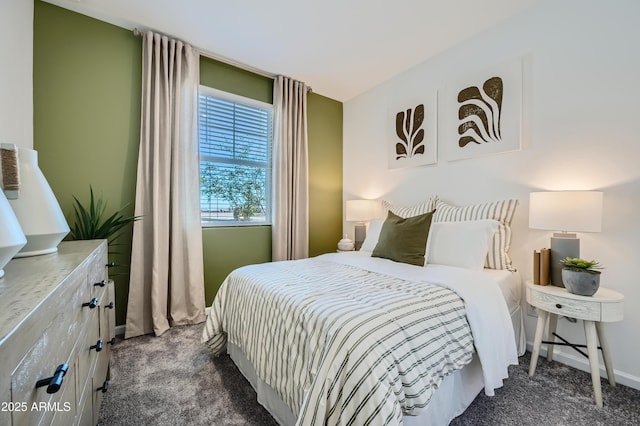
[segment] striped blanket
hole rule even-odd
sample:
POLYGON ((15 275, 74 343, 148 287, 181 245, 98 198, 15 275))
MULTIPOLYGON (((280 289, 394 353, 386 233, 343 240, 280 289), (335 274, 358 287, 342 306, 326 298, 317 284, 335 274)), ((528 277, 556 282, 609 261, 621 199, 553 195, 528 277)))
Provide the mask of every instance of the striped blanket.
POLYGON ((227 340, 242 350, 255 369, 257 376, 272 387, 298 417, 297 425, 401 425, 403 415, 419 414, 446 375, 470 362, 474 351, 473 337, 465 312, 465 303, 456 292, 438 285, 369 270, 356 265, 336 261, 340 256, 327 255, 311 259, 247 266, 234 271, 225 281, 217 294, 206 322, 202 338, 214 353, 223 353, 227 340))

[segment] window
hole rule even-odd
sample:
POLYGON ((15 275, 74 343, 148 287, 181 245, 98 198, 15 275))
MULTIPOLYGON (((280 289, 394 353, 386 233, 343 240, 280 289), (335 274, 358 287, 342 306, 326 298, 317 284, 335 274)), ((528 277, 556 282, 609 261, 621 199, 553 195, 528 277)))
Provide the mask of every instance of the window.
POLYGON ((264 225, 270 224, 272 127, 272 105, 201 86, 199 100, 200 188, 200 197, 202 226, 264 225))

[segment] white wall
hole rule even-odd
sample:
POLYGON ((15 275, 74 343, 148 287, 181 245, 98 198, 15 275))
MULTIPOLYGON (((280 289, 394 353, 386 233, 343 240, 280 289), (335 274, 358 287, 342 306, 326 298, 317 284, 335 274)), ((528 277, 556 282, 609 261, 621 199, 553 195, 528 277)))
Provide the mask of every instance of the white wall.
POLYGON ((14 143, 22 147, 33 148, 33 27, 34 5, 32 0, 0 0, 0 143, 14 143))
MULTIPOLYGON (((452 203, 461 205, 516 196, 521 202, 513 223, 512 257, 524 279, 532 277, 532 250, 549 245, 550 232, 528 230, 528 193, 535 190, 592 189, 605 192, 602 233, 581 235, 581 255, 598 260, 606 266, 601 284, 625 294, 625 321, 606 325, 618 381, 640 389, 640 364, 636 361, 640 348, 640 285, 637 269, 640 259, 640 52, 637 45, 640 38, 640 3, 636 0, 548 0, 519 16, 400 75, 344 104, 344 198, 382 198, 405 205, 422 201, 434 194, 452 203), (493 66, 517 56, 524 56, 523 138, 521 151, 447 163, 441 141, 438 164, 391 171, 387 169, 386 151, 390 122, 388 109, 406 100, 412 101, 459 78, 493 66)), ((585 343, 582 325, 561 320, 558 327, 561 335, 577 343, 585 343)), ((571 349, 556 347, 562 352, 555 358, 588 371, 586 360, 571 349)), ((536 318, 526 317, 528 343, 533 339, 536 318)), ((352 233, 352 227, 345 225, 345 232, 352 233)))

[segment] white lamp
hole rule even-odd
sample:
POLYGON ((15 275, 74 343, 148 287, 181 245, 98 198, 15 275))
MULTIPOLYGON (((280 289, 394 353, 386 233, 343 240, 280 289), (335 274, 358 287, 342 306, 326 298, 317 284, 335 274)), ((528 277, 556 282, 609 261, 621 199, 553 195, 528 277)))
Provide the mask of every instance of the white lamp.
POLYGON ((376 217, 378 202, 374 200, 346 200, 346 221, 351 222, 356 222, 354 231, 355 249, 359 250, 366 236, 366 223, 376 217))
POLYGON ((15 257, 25 257, 56 252, 58 245, 70 230, 62 211, 47 181, 38 166, 37 159, 37 151, 25 148, 18 148, 18 163, 20 187, 17 198, 8 200, 27 239, 27 243, 15 257))
POLYGON ((530 193, 529 206, 529 228, 536 229, 559 231, 563 232, 554 232, 551 242, 551 254, 550 258, 551 276, 551 284, 563 287, 561 275, 562 266, 559 261, 567 257, 580 257, 580 244, 575 232, 600 232, 602 224, 603 192, 595 191, 558 191, 556 192, 536 192, 530 193))
POLYGON ((27 241, 16 217, 12 209, 3 192, 0 189, 0 279, 4 276, 3 268, 20 249, 25 245, 27 241))

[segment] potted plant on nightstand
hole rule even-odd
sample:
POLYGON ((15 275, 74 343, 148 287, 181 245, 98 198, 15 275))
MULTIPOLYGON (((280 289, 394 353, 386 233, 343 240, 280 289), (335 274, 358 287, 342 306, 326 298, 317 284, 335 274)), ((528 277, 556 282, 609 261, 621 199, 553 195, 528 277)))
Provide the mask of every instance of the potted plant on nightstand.
POLYGON ((596 293, 599 287, 601 271, 597 270, 602 268, 597 261, 593 260, 589 261, 582 259, 568 257, 559 261, 563 264, 562 275, 563 283, 569 292, 580 295, 591 296, 596 293))

